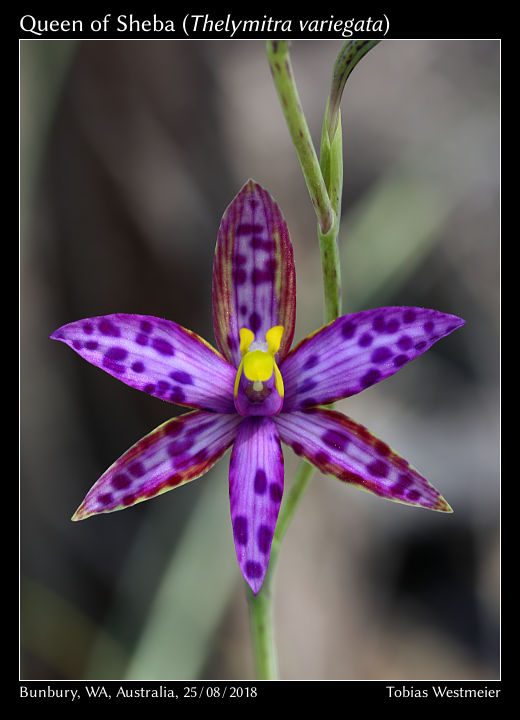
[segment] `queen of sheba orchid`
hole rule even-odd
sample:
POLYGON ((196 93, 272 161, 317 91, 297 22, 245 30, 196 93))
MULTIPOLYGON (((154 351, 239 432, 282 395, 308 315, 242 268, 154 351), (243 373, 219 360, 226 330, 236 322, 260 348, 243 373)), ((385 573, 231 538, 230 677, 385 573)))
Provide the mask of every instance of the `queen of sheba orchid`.
POLYGON ((169 320, 143 315, 117 313, 76 321, 58 329, 50 336, 67 344, 82 357, 132 387, 169 402, 195 409, 165 422, 126 451, 95 483, 72 518, 78 521, 95 514, 120 510, 163 493, 204 475, 232 445, 229 469, 230 512, 237 557, 242 573, 255 594, 260 590, 268 567, 271 545, 284 489, 284 464, 281 442, 322 472, 388 499, 446 513, 452 510, 438 491, 405 460, 363 426, 339 412, 321 407, 358 393, 387 378, 465 322, 453 315, 419 307, 387 307, 344 315, 309 335, 291 350, 295 320, 295 271, 288 229, 277 203, 265 189, 250 179, 225 211, 218 234, 213 268, 213 322, 218 351, 193 332, 169 320))

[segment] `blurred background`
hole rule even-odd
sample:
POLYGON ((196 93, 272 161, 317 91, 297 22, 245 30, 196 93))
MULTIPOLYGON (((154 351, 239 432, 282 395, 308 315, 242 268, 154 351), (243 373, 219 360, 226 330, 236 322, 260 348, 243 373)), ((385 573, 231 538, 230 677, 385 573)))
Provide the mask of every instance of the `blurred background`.
MULTIPOLYGON (((21 113, 21 679, 254 679, 245 586, 236 561, 229 515, 227 476, 229 454, 205 477, 136 507, 72 524, 69 519, 93 483, 124 450, 181 409, 128 388, 47 338, 60 325, 85 317, 118 312, 150 314, 172 319, 214 342, 211 309, 212 258, 221 214, 250 176, 269 189, 284 211, 294 245, 297 274, 297 341, 322 324, 322 293, 315 217, 270 76, 263 41, 24 41, 20 41, 21 113)), ((427 306, 464 317, 468 324, 389 379, 338 405, 338 409, 372 429, 427 477, 455 509, 451 516, 384 501, 316 472, 285 539, 278 562, 275 607, 281 677, 287 679, 494 679, 499 673, 499 41, 384 41, 367 53, 348 80, 342 103, 345 174, 341 234, 344 312, 395 304, 427 306)), ((333 64, 341 41, 293 41, 290 53, 302 103, 317 147, 333 64)), ((284 448, 287 487, 297 464, 291 451, 284 448)))

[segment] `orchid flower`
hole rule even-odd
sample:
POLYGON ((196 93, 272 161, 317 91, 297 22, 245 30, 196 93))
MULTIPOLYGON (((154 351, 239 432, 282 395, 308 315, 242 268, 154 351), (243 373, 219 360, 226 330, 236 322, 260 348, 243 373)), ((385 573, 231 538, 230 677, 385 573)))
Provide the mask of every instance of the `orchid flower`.
POLYGON ((344 315, 308 336, 291 350, 295 320, 295 270, 288 228, 277 204, 265 189, 250 179, 227 208, 219 228, 213 268, 213 322, 219 352, 196 334, 171 321, 146 315, 113 314, 72 322, 56 330, 50 337, 66 343, 86 360, 131 386, 163 400, 195 409, 162 424, 123 454, 96 482, 72 518, 78 521, 95 514, 120 510, 180 486, 206 473, 232 445, 229 472, 230 511, 237 558, 243 575, 255 594, 260 590, 268 567, 270 551, 284 488, 283 442, 322 472, 388 499, 448 513, 452 510, 436 489, 400 456, 361 425, 337 411, 319 407, 356 394, 390 376, 465 322, 453 315, 418 307, 387 307, 344 315))

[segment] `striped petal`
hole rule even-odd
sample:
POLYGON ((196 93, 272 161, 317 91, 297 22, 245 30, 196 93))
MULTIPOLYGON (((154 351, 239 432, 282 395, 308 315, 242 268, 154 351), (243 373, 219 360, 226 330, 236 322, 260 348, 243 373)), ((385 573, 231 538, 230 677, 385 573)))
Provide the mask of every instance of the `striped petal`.
POLYGON ((263 342, 265 334, 272 326, 283 325, 284 332, 277 357, 283 359, 289 350, 293 339, 295 316, 295 273, 292 247, 287 226, 277 204, 268 192, 252 180, 249 180, 228 207, 223 216, 219 230, 215 254, 213 276, 213 316, 215 337, 219 348, 226 359, 237 368, 241 360, 239 331, 243 326, 252 331, 256 339, 263 342))
POLYGON ((190 481, 206 473, 222 455, 234 440, 241 418, 237 415, 223 415, 197 410, 165 422, 134 445, 111 466, 93 486, 74 515, 72 520, 81 520, 95 514, 119 510, 156 496, 190 481))
POLYGON ((285 388, 284 412, 327 403, 354 395, 368 387, 394 374, 404 365, 430 348, 435 342, 463 325, 465 321, 456 316, 429 309, 413 307, 386 307, 343 316, 304 339, 287 357, 280 366, 285 388))
POLYGON ((67 344, 86 360, 109 373, 132 387, 172 403, 225 413, 234 413, 233 390, 236 371, 205 341, 194 333, 170 321, 146 315, 112 314, 82 320, 65 325, 54 332, 50 337, 67 344))
POLYGON ((242 573, 255 594, 260 590, 268 567, 271 546, 283 492, 284 472, 283 457, 277 430, 272 419, 268 417, 250 417, 242 421, 233 449, 230 462, 229 484, 231 517, 237 557, 242 573))
POLYGON ((322 472, 391 500, 439 511, 451 512, 451 508, 433 486, 385 443, 373 435, 363 426, 338 412, 316 408, 307 410, 281 414, 274 419, 282 441, 292 447, 296 454, 304 456, 322 472))

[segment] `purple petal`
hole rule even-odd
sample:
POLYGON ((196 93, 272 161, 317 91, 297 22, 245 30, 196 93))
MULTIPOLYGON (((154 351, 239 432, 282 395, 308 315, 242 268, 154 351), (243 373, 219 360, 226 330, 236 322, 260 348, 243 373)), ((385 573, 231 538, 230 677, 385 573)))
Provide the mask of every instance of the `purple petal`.
POLYGON ((451 508, 433 486, 385 443, 373 435, 363 426, 338 412, 319 408, 280 414, 275 419, 282 441, 289 445, 299 455, 303 455, 322 472, 391 500, 439 511, 451 512, 451 508))
POLYGON ((223 359, 216 350, 196 334, 170 321, 147 315, 113 314, 73 322, 56 330, 50 337, 66 343, 87 361, 97 366, 134 388, 173 403, 225 413, 234 413, 233 389, 236 370, 223 359))
POLYGON ((343 316, 303 340, 287 357, 280 366, 285 388, 284 412, 327 403, 354 395, 368 387, 394 374, 404 365, 430 348, 435 342, 463 325, 465 321, 456 316, 429 309, 410 307, 386 307, 343 316))
POLYGON ((213 311, 214 331, 218 346, 226 359, 237 368, 241 360, 239 330, 245 326, 254 333, 255 339, 263 342, 266 331, 275 326, 283 325, 284 332, 278 356, 283 359, 289 350, 293 339, 295 316, 295 273, 292 247, 287 226, 277 204, 268 192, 252 180, 249 180, 228 207, 221 221, 215 253, 213 276, 213 311))
POLYGON ((278 433, 272 419, 267 417, 250 417, 242 421, 233 449, 230 462, 229 484, 231 517, 237 557, 242 573, 255 594, 260 590, 268 567, 271 545, 283 492, 284 473, 283 458, 278 433))
POLYGON ((234 440, 241 418, 237 415, 223 415, 197 410, 166 422, 139 441, 123 455, 101 476, 88 493, 72 519, 81 520, 91 515, 122 509, 156 496, 190 481, 206 473, 222 455, 234 440))

